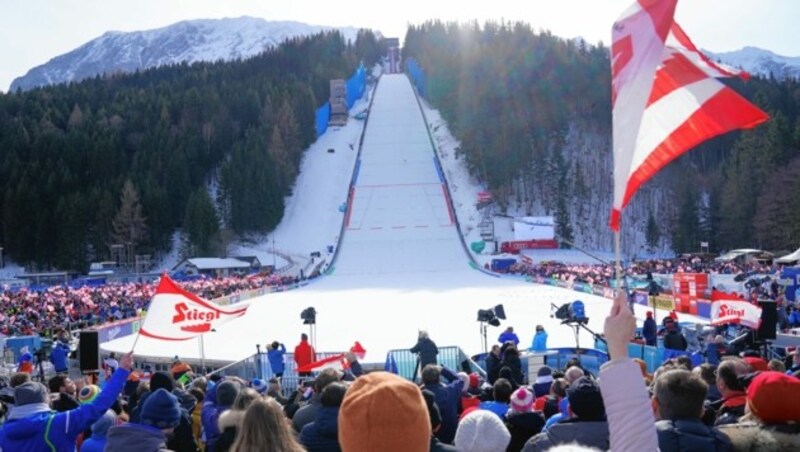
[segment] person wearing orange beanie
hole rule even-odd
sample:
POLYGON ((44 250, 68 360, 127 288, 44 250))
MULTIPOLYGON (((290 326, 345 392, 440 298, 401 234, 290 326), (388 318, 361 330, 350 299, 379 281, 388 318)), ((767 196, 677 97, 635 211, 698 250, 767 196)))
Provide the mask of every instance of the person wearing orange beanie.
POLYGON ((358 378, 347 391, 341 406, 338 421, 338 439, 343 452, 379 451, 386 452, 425 452, 429 451, 432 432, 427 406, 419 388, 412 383, 388 372, 374 372, 358 378))

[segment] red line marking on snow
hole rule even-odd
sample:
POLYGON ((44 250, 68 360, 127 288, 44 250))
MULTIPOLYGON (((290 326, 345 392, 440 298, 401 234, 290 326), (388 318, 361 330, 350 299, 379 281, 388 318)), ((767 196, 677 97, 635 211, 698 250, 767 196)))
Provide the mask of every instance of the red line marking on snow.
POLYGON ((442 190, 444 194, 448 210, 448 213, 450 218, 451 224, 455 223, 455 218, 451 201, 450 196, 446 187, 444 184, 441 184, 442 190))
POLYGON ((354 197, 355 187, 351 186, 349 192, 349 194, 347 202, 345 217, 345 227, 348 227, 350 223, 350 218, 351 216, 353 199, 354 197))
POLYGON ((425 186, 431 186, 440 185, 440 183, 407 183, 403 184, 386 184, 364 185, 358 185, 359 188, 376 188, 397 187, 402 187, 425 186))

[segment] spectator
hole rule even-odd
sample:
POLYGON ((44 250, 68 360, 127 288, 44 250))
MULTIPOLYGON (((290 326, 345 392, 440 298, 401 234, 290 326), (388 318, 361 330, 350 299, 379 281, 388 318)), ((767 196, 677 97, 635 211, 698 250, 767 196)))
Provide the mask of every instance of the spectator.
POLYGON ((556 446, 575 442, 580 445, 605 450, 609 449, 609 432, 608 425, 605 419, 605 410, 600 390, 596 383, 590 377, 581 377, 572 383, 567 391, 569 402, 568 412, 570 416, 570 420, 553 425, 544 432, 537 435, 530 439, 523 448, 524 452, 544 451, 556 446))
POLYGON ((753 371, 769 371, 768 362, 759 356, 747 356, 742 359, 750 368, 753 371))
POLYGON ((800 402, 800 380, 777 372, 764 372, 754 377, 747 389, 747 405, 750 413, 748 421, 737 424, 729 424, 720 427, 720 431, 730 439, 734 451, 793 451, 800 450, 800 402))
POLYGON ((547 338, 548 336, 543 326, 541 325, 536 325, 535 334, 532 340, 531 351, 538 352, 543 352, 547 350, 547 338))
POLYGON ((699 376, 708 385, 708 389, 706 397, 706 401, 713 402, 722 399, 722 397, 716 384, 717 366, 708 363, 704 363, 693 369, 693 373, 699 376))
POLYGON ((339 381, 339 373, 334 369, 324 369, 317 377, 314 383, 312 396, 309 403, 299 409, 292 418, 292 424, 295 432, 300 433, 305 425, 313 422, 321 408, 321 394, 328 385, 339 381))
POLYGON ((553 382, 552 371, 550 367, 545 365, 539 368, 537 372, 537 376, 535 381, 533 385, 533 389, 535 398, 538 398, 546 395, 550 393, 550 388, 553 382))
POLYGON ((218 428, 221 433, 214 446, 215 451, 220 452, 228 452, 231 448, 235 440, 246 410, 252 402, 261 398, 260 394, 252 388, 243 388, 237 395, 231 408, 221 414, 218 419, 218 428))
POLYGON ((657 326, 653 316, 653 312, 649 310, 646 314, 646 318, 644 322, 642 331, 642 335, 645 340, 646 345, 651 346, 657 346, 657 326))
POLYGON ((173 379, 177 381, 184 375, 192 372, 192 368, 187 364, 183 362, 177 357, 173 361, 172 367, 170 371, 173 379))
POLYGON ((534 394, 522 386, 512 394, 510 401, 510 408, 505 416, 505 424, 511 436, 511 440, 507 448, 507 452, 517 452, 521 451, 525 443, 533 436, 541 432, 544 425, 545 421, 541 414, 532 411, 534 399, 534 394))
POLYGON ((503 358, 501 369, 506 367, 511 371, 510 380, 517 385, 524 384, 524 375, 522 372, 522 367, 519 352, 515 346, 509 345, 506 349, 503 358))
POLYGON ((107 434, 109 429, 117 424, 117 414, 112 410, 107 410, 91 427, 91 436, 83 442, 80 448, 80 452, 103 452, 107 441, 107 434))
POLYGON ((218 426, 218 420, 220 416, 232 406, 242 387, 238 381, 232 380, 225 380, 220 383, 209 390, 203 404, 201 415, 202 423, 206 441, 206 452, 215 452, 215 445, 221 433, 218 426))
POLYGON ((428 365, 423 370, 422 375, 423 389, 427 389, 434 393, 442 418, 442 427, 437 433, 437 438, 444 443, 450 444, 453 440, 458 420, 458 409, 460 405, 460 399, 464 383, 449 369, 435 365, 428 365), (446 385, 439 380, 442 375, 450 382, 446 385))
MULTIPOLYGON (((476 407, 479 405, 481 392, 480 387, 480 379, 477 373, 472 373, 467 376, 467 382, 462 390, 461 400, 459 414, 471 407, 476 407)), ((438 405, 437 407, 437 413, 438 411, 438 405)))
POLYGON ((65 451, 73 449, 78 435, 88 428, 104 414, 116 400, 122 389, 130 371, 133 360, 130 352, 121 358, 120 367, 108 382, 103 390, 94 401, 67 412, 51 414, 47 387, 37 382, 23 383, 15 388, 15 406, 8 415, 8 420, 0 431, 0 450, 8 451, 43 450, 53 450, 65 451))
POLYGON ((33 355, 29 351, 28 346, 24 346, 20 348, 20 356, 18 360, 17 372, 23 373, 32 374, 34 370, 33 361, 33 355))
POLYGON ((684 351, 688 348, 688 344, 686 339, 678 329, 676 322, 669 317, 665 318, 666 332, 663 343, 665 349, 684 351))
POLYGON ((231 449, 234 452, 249 452, 253 451, 268 452, 306 452, 296 439, 288 422, 279 404, 270 398, 263 398, 255 401, 246 410, 238 436, 231 449))
POLYGON ((509 409, 510 400, 514 390, 512 385, 506 378, 499 378, 493 386, 493 400, 481 402, 478 406, 479 409, 486 410, 495 413, 501 420, 505 420, 505 416, 509 409))
POLYGON ((268 389, 268 383, 263 380, 258 378, 254 378, 248 383, 248 388, 255 390, 259 395, 265 395, 268 389))
POLYGON ((779 359, 773 359, 768 362, 768 370, 782 373, 786 373, 786 367, 784 363, 784 362, 779 359))
POLYGON ((192 434, 195 444, 199 446, 203 446, 202 435, 202 420, 201 413, 203 404, 205 397, 205 391, 199 387, 193 386, 189 391, 192 396, 194 396, 197 402, 195 407, 191 412, 191 426, 192 434))
POLYGON ((50 391, 51 397, 56 397, 52 399, 52 406, 55 411, 60 412, 65 412, 77 408, 79 405, 78 401, 75 396, 76 394, 76 387, 74 382, 68 377, 64 375, 57 375, 48 380, 48 387, 50 391))
POLYGON ((635 319, 631 310, 625 303, 625 295, 619 292, 604 323, 604 334, 612 360, 601 366, 599 383, 601 388, 609 429, 609 446, 612 451, 648 451, 657 450, 657 436, 652 412, 649 408, 648 393, 640 383, 641 368, 627 357, 627 346, 635 328, 635 319))
POLYGON ((720 364, 717 369, 716 385, 723 398, 710 406, 717 412, 714 424, 715 426, 736 423, 740 417, 744 415, 746 400, 746 389, 741 382, 739 377, 749 373, 750 369, 744 361, 736 357, 730 357, 723 360, 720 364))
POLYGON ((441 443, 435 435, 441 427, 441 415, 435 400, 435 394, 428 390, 422 390, 422 394, 427 408, 431 424, 431 431, 432 431, 430 447, 430 452, 457 452, 457 449, 453 446, 441 443))
POLYGON ((141 416, 141 411, 147 399, 155 392, 159 389, 164 389, 173 395, 178 399, 181 416, 178 426, 172 431, 168 437, 167 447, 178 452, 197 452, 197 447, 192 430, 192 418, 190 414, 195 408, 197 402, 195 398, 182 390, 176 389, 172 374, 164 371, 160 371, 153 374, 150 381, 150 392, 143 393, 135 407, 131 411, 131 422, 136 423, 143 423, 141 416))
POLYGON ((172 394, 164 388, 160 388, 151 394, 144 402, 141 411, 141 424, 135 423, 129 423, 113 427, 108 431, 106 449, 111 451, 128 452, 158 451, 167 450, 167 436, 180 424, 181 412, 177 397, 172 394))
POLYGON ((346 393, 347 388, 344 383, 334 382, 325 387, 321 395, 321 406, 314 421, 304 426, 299 436, 300 442, 307 448, 309 452, 338 452, 341 450, 338 442, 338 417, 341 405, 346 393))
POLYGON ((67 359, 70 352, 69 344, 58 340, 55 345, 50 354, 50 360, 53 364, 56 373, 59 374, 68 372, 68 363, 67 359))
POLYGON ((787 369, 786 373, 790 375, 800 370, 800 347, 796 347, 792 355, 792 361, 791 366, 787 369))
POLYGON ((513 343, 515 347, 519 345, 519 340, 518 336, 514 332, 513 327, 508 326, 504 332, 500 334, 497 341, 501 344, 509 343, 513 343))
POLYGON ((496 416, 487 411, 481 410, 476 410, 466 415, 459 423, 455 438, 455 445, 457 450, 464 452, 495 452, 505 450, 511 440, 511 436, 507 429, 501 420, 496 416))
POLYGON ((268 382, 267 396, 274 398, 277 402, 283 406, 287 406, 289 402, 286 397, 283 396, 282 392, 281 383, 278 378, 272 377, 268 382))
POLYGON ((716 429, 705 425, 700 421, 707 389, 707 384, 697 375, 682 369, 676 369, 660 374, 655 383, 654 390, 653 404, 659 419, 656 424, 660 452, 721 451, 730 451, 730 443, 727 438, 716 429))
POLYGON ((566 390, 569 386, 567 382, 564 378, 556 378, 551 385, 550 394, 537 398, 534 404, 534 410, 542 412, 546 421, 560 412, 560 403, 566 396, 566 390))
POLYGON ((419 369, 425 369, 426 366, 431 365, 437 365, 438 348, 435 343, 435 342, 430 339, 428 333, 425 331, 420 331, 418 337, 417 343, 409 350, 411 353, 418 354, 419 369))
POLYGON ((490 385, 493 385, 495 381, 499 378, 499 372, 501 367, 500 348, 498 345, 493 345, 491 349, 489 354, 485 357, 485 366, 487 374, 487 380, 490 385))
POLYGON ((343 452, 379 451, 384 452, 425 452, 430 449, 431 439, 431 423, 421 391, 411 383, 393 374, 385 372, 374 372, 358 378, 348 390, 341 407, 339 418, 339 442, 343 452))
POLYGON ((270 345, 267 352, 268 358, 273 375, 278 378, 282 378, 284 371, 284 355, 286 351, 285 345, 274 340, 270 345))
MULTIPOLYGON (((309 344, 308 337, 305 333, 301 333, 301 342, 295 347, 294 354, 294 359, 298 369, 309 364, 310 364, 316 360, 314 347, 309 344)), ((298 372, 298 376, 303 377, 308 377, 312 376, 312 372, 298 372)))

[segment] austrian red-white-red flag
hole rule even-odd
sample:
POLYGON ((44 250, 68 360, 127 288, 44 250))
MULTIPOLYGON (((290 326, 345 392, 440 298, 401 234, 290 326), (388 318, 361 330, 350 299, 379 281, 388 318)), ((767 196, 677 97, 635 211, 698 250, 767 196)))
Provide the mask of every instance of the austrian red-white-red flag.
POLYGON ((247 306, 236 309, 222 309, 218 306, 182 289, 165 273, 161 279, 148 308, 147 313, 139 332, 143 336, 161 340, 178 341, 191 339, 208 332, 222 324, 230 320, 243 316, 246 312, 247 306))
POLYGON ((612 95, 613 117, 614 194, 610 225, 613 230, 619 231, 621 212, 641 185, 669 163, 701 142, 732 130, 751 128, 767 120, 769 116, 715 78, 737 76, 747 79, 748 75, 742 71, 713 62, 700 52, 674 20, 674 16, 677 0, 638 0, 621 15, 612 30, 612 95))

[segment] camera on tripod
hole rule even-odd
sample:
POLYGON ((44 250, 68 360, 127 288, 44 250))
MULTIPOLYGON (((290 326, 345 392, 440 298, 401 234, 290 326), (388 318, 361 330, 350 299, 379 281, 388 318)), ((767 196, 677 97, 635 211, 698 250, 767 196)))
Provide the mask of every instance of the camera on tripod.
MULTIPOLYGON (((562 323, 573 323, 584 324, 588 323, 589 319, 586 315, 584 303, 579 300, 563 304, 562 306, 557 308, 553 314, 556 318, 562 320, 562 323)), ((550 306, 555 307, 555 304, 550 306)))
POLYGON ((744 285, 748 290, 751 290, 759 287, 765 283, 769 282, 772 279, 768 276, 760 277, 754 277, 747 280, 744 285))

